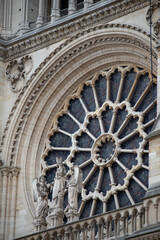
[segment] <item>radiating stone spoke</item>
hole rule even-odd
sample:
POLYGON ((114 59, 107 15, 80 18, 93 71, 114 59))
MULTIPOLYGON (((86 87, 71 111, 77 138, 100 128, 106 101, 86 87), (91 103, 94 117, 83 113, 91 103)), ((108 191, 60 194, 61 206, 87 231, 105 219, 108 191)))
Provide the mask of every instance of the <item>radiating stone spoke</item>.
POLYGON ((115 127, 116 120, 117 116, 117 110, 114 110, 113 112, 112 119, 110 125, 109 132, 112 133, 115 127))
MULTIPOLYGON (((96 91, 95 87, 93 84, 93 89, 94 97, 96 105, 96 109, 99 109, 99 104, 96 91)), ((98 116, 98 119, 100 127, 101 133, 104 133, 104 128, 102 120, 100 116, 98 116)))
POLYGON ((69 133, 59 128, 58 127, 58 131, 70 137, 72 137, 72 134, 69 133))
POLYGON ((147 188, 139 179, 134 176, 132 178, 146 191, 147 191, 147 188))
POLYGON ((92 205, 90 213, 90 217, 94 215, 97 201, 95 200, 97 199, 93 199, 92 205))
POLYGON ((136 78, 132 86, 127 98, 127 101, 130 101, 131 100, 133 95, 139 79, 136 75, 136 78))
POLYGON ((54 165, 49 165, 47 166, 47 170, 54 169, 52 168, 57 168, 57 164, 52 164, 54 165))
POLYGON ((85 132, 95 141, 96 139, 91 132, 90 132, 87 128, 85 132))
POLYGON ((84 110, 86 113, 87 115, 88 111, 81 97, 79 99, 82 105, 84 110))
POLYGON ((100 169, 97 183, 96 187, 96 191, 97 189, 99 191, 101 187, 103 176, 104 172, 104 168, 102 167, 100 167, 100 169))
POLYGON ((89 165, 92 161, 92 159, 90 159, 81 164, 79 166, 81 169, 89 165))
POLYGON ((147 170, 149 170, 149 167, 143 164, 142 167, 143 168, 147 170))
POLYGON ((116 158, 116 161, 119 166, 126 171, 128 169, 118 160, 120 159, 116 158))
POLYGON ((119 151, 122 153, 137 153, 137 149, 120 149, 119 151))
POLYGON ((152 120, 145 124, 144 125, 144 129, 146 129, 146 128, 151 126, 151 124, 152 126, 155 121, 155 119, 152 119, 152 120))
POLYGON ((118 197, 116 192, 115 194, 113 194, 115 202, 116 209, 119 209, 120 208, 119 203, 118 197))
POLYGON ((66 151, 70 151, 70 148, 66 147, 50 147, 51 150, 66 151))
POLYGON ((157 102, 157 99, 155 99, 154 102, 151 103, 142 113, 143 116, 145 116, 153 107, 157 102))
POLYGON ((114 185, 115 184, 114 179, 114 178, 111 166, 108 166, 109 173, 110 177, 111 185, 114 185))
POLYGON ((90 152, 91 150, 91 148, 85 148, 77 147, 77 150, 80 151, 85 151, 90 152))
POLYGON ((121 144, 133 137, 138 133, 135 131, 132 132, 123 138, 119 140, 120 145, 121 144))
POLYGON ((118 90, 116 102, 119 103, 121 98, 123 88, 124 82, 124 76, 122 75, 120 82, 119 89, 118 90))
POLYGON ((107 77, 107 83, 106 96, 106 100, 110 100, 110 77, 107 77))
POLYGON ((136 110, 139 106, 147 94, 150 89, 151 89, 152 83, 150 82, 140 97, 134 106, 134 110, 136 110))
POLYGON ((127 190, 129 189, 125 189, 125 191, 132 205, 136 204, 135 203, 129 191, 127 190))
POLYGON ((126 118, 119 128, 117 132, 116 133, 117 136, 119 136, 122 132, 128 123, 130 119, 131 118, 126 118))
POLYGON ((68 114, 77 124, 77 126, 78 124, 80 128, 81 126, 81 124, 72 114, 68 112, 68 114))
POLYGON ((144 148, 143 153, 149 153, 149 150, 145 150, 144 148))
POLYGON ((105 202, 103 202, 103 213, 106 213, 107 209, 107 203, 105 202))
POLYGON ((101 116, 98 117, 98 118, 101 131, 101 132, 103 135, 105 131, 104 128, 103 122, 101 116))
POLYGON ((87 176, 83 182, 83 186, 85 186, 88 182, 95 172, 97 168, 97 167, 95 164, 92 169, 87 176))
POLYGON ((84 201, 83 200, 80 206, 79 211, 78 210, 79 215, 81 215, 85 206, 86 202, 84 201))
MULTIPOLYGON (((113 188, 114 190, 115 184, 114 178, 111 166, 108 166, 109 173, 111 184, 111 188, 113 188)), ((117 210, 119 208, 119 204, 118 199, 116 191, 113 195, 114 195, 114 197, 116 208, 117 210)))
POLYGON ((93 92, 96 106, 96 110, 97 109, 99 108, 99 104, 96 91, 95 86, 96 85, 92 85, 93 92))

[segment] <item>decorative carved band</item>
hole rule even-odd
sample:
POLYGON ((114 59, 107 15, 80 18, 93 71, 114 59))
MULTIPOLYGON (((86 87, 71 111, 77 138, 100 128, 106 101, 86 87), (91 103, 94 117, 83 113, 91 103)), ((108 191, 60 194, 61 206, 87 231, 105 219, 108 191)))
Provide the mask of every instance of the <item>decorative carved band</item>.
MULTIPOLYGON (((29 53, 47 46, 57 42, 63 39, 65 34, 66 38, 71 37, 75 33, 80 32, 84 30, 88 32, 90 27, 95 25, 95 29, 98 21, 98 23, 103 21, 108 22, 114 19, 122 16, 146 6, 149 5, 149 2, 145 0, 139 0, 135 1, 131 0, 121 0, 120 2, 108 5, 95 10, 87 15, 83 15, 78 19, 72 19, 65 23, 54 26, 56 27, 51 26, 46 32, 46 30, 37 34, 27 37, 12 43, 13 44, 2 45, 0 49, 0 57, 5 61, 7 61, 23 55, 29 53)), ((135 25, 134 28, 138 29, 135 25)), ((155 38, 152 39, 156 40, 155 38)))

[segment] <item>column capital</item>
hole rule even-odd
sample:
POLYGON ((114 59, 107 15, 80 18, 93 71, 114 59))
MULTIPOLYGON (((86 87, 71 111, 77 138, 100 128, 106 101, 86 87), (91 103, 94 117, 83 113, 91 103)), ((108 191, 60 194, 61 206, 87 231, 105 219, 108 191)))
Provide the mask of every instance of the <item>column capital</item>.
POLYGON ((8 177, 10 171, 10 167, 8 166, 4 166, 0 168, 0 172, 2 173, 2 177, 7 176, 8 177))
POLYGON ((16 167, 12 167, 11 170, 12 176, 14 177, 18 177, 18 175, 20 172, 20 168, 16 167))

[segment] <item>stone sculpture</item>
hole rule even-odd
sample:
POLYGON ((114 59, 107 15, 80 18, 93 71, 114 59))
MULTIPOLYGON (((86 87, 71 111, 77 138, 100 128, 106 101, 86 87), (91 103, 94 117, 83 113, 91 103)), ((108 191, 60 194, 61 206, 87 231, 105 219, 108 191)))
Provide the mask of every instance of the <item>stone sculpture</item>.
POLYGON ((62 210, 63 210, 64 193, 66 177, 66 171, 61 158, 56 158, 57 163, 58 167, 57 169, 55 178, 53 183, 53 187, 52 198, 51 208, 55 210, 56 212, 62 210))
POLYGON ((64 211, 63 212, 64 194, 66 178, 66 171, 64 166, 62 162, 62 158, 56 158, 57 166, 58 166, 54 180, 54 181, 52 184, 53 188, 52 197, 52 201, 50 205, 49 211, 49 215, 47 218, 47 223, 51 226, 57 226, 63 223, 64 211))
POLYGON ((48 197, 49 189, 47 185, 46 180, 44 175, 43 175, 39 177, 39 181, 38 182, 38 178, 34 178, 33 181, 33 191, 34 201, 37 202, 36 213, 35 218, 33 222, 34 226, 36 227, 36 231, 40 231, 42 226, 46 226, 46 217, 48 213, 48 197))
POLYGON ((82 190, 82 173, 81 169, 77 166, 74 166, 69 170, 68 175, 70 175, 70 177, 68 181, 68 205, 65 211, 68 221, 69 222, 73 221, 74 220, 78 220, 79 216, 78 215, 78 192, 79 194, 82 190))

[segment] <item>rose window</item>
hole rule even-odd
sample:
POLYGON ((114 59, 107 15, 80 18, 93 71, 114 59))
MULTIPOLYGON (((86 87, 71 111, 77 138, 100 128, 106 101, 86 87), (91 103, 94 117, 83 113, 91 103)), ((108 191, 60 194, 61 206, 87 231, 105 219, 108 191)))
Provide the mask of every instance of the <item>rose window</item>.
MULTIPOLYGON (((87 81, 81 84, 65 102, 62 107, 56 115, 54 119, 52 128, 49 133, 47 138, 45 150, 42 159, 42 171, 47 177, 47 182, 53 182, 57 166, 56 161, 56 157, 62 157, 63 162, 67 169, 74 165, 78 165, 81 169, 83 173, 83 187, 82 192, 79 196, 79 202, 78 202, 80 217, 84 218, 123 207, 136 204, 141 201, 148 187, 148 144, 145 138, 151 129, 154 122, 154 117, 156 113, 156 79, 154 78, 152 83, 150 74, 147 70, 133 66, 124 66, 120 67, 115 67, 98 73, 87 81)), ((67 205, 67 189, 66 191, 64 205, 64 210, 67 205)))

